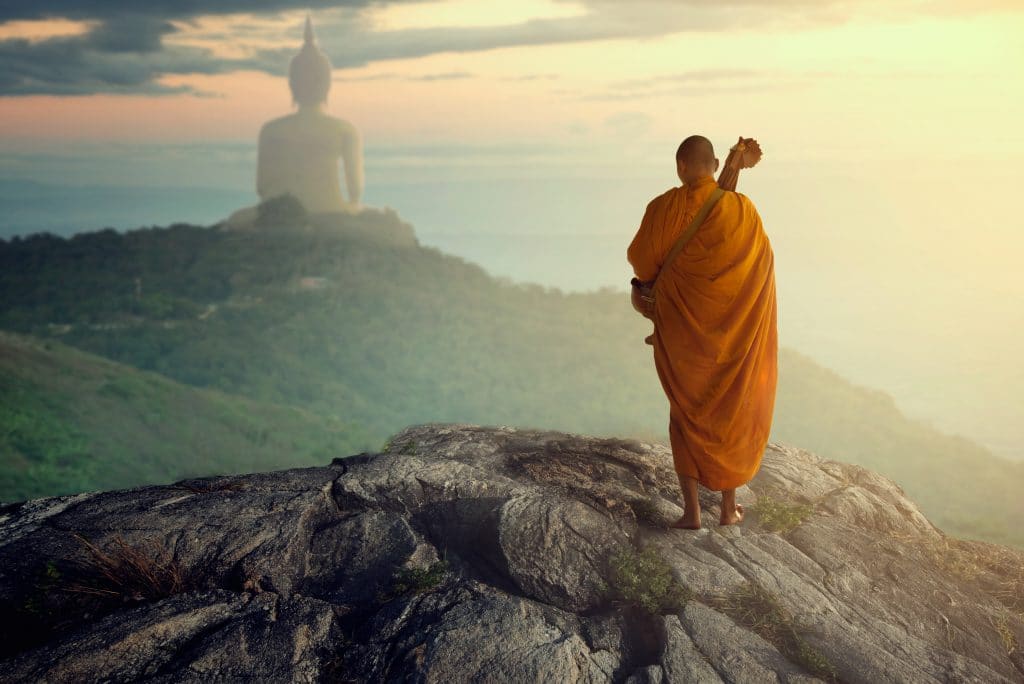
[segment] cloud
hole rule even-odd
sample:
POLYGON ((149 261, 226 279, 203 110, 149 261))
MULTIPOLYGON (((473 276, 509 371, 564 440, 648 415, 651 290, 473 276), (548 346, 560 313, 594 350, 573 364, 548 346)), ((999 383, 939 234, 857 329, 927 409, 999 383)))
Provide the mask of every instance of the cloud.
MULTIPOLYGON (((56 16, 77 19, 115 20, 120 17, 131 16, 167 19, 193 17, 207 15, 228 15, 232 14, 281 12, 286 10, 343 7, 366 7, 374 3, 370 0, 217 0, 216 4, 203 0, 148 0, 141 2, 133 0, 33 0, 29 2, 11 2, 0 4, 0 22, 21 19, 44 19, 56 16)), ((393 5, 401 0, 389 0, 393 5)))
POLYGON ((640 79, 629 79, 613 84, 619 89, 630 90, 646 89, 665 84, 704 84, 724 81, 757 79, 765 77, 765 72, 752 69, 701 69, 640 79))
MULTIPOLYGON (((558 44, 613 39, 646 39, 679 32, 817 25, 844 21, 861 12, 892 15, 922 8, 937 14, 963 10, 949 0, 904 0, 856 2, 849 0, 723 0, 712 4, 701 0, 572 0, 586 9, 582 16, 535 19, 499 26, 422 28, 379 31, 366 20, 367 10, 414 0, 219 0, 215 3, 190 0, 35 0, 0 4, 0 22, 60 17, 97 22, 85 34, 30 41, 20 37, 0 41, 0 95, 112 93, 168 93, 191 92, 187 86, 168 87, 160 83, 161 76, 192 73, 211 74, 250 69, 283 76, 302 34, 298 25, 280 29, 273 24, 256 21, 260 42, 240 58, 221 55, 214 48, 217 31, 204 35, 205 44, 188 44, 189 31, 205 17, 218 16, 235 22, 230 31, 220 31, 222 39, 244 40, 243 27, 254 25, 254 18, 283 17, 283 13, 306 9, 314 11, 319 41, 337 69, 350 68, 387 60, 415 58, 446 52, 467 53, 505 47, 558 44), (267 45, 293 36, 296 44, 279 48, 267 45)), ((1013 9, 1010 0, 990 0, 971 4, 975 11, 1013 9)))
POLYGON ((769 89, 776 91, 783 89, 789 90, 812 86, 817 80, 848 79, 940 79, 946 76, 940 71, 906 70, 893 70, 888 68, 874 71, 860 68, 841 72, 826 70, 798 71, 783 72, 751 69, 703 69, 614 82, 599 90, 588 92, 573 91, 561 93, 562 96, 588 101, 633 101, 647 98, 684 95, 688 97, 708 96, 726 93, 746 93, 769 89))
POLYGON ((533 81, 556 80, 560 78, 559 74, 549 73, 534 73, 515 76, 511 76, 503 77, 499 80, 510 82, 526 82, 533 81))
POLYGON ((352 82, 388 80, 414 82, 424 82, 458 80, 477 78, 476 74, 465 71, 453 71, 449 72, 420 74, 401 74, 392 72, 354 77, 337 76, 332 79, 337 82, 352 82))
MULTIPOLYGON (((172 94, 197 91, 187 86, 166 86, 159 82, 160 77, 173 74, 212 74, 244 69, 263 69, 267 66, 259 60, 218 58, 209 48, 167 44, 165 38, 182 30, 173 20, 188 23, 200 16, 274 12, 319 7, 366 8, 372 0, 348 0, 343 2, 318 0, 219 0, 216 4, 194 0, 90 0, 35 0, 0 4, 0 22, 49 19, 54 17, 97 22, 84 34, 29 41, 23 37, 0 40, 0 95, 121 93, 172 94)), ((279 64, 273 73, 283 73, 279 64)))
POLYGON ((186 86, 166 86, 157 81, 160 76, 171 73, 217 73, 224 65, 206 58, 202 51, 183 49, 152 50, 128 56, 121 49, 105 52, 95 51, 90 44, 90 38, 70 37, 32 43, 23 39, 0 41, 0 93, 10 95, 47 93, 64 95, 87 94, 98 92, 168 94, 194 91, 186 86))
POLYGON ((650 129, 653 119, 650 115, 644 112, 636 111, 624 111, 608 116, 604 121, 605 126, 618 136, 631 138, 636 137, 645 133, 650 129))

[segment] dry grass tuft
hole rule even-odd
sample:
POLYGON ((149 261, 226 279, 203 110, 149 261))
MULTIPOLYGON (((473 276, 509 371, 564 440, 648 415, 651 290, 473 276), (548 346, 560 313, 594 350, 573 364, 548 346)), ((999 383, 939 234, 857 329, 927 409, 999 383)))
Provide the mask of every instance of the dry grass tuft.
POLYGON ((1010 548, 973 540, 966 540, 944 536, 940 540, 925 545, 922 550, 935 564, 960 579, 977 584, 984 591, 1015 613, 1024 618, 1024 553, 1010 548))
POLYGON ((1012 656, 1018 649, 1018 644, 1015 635, 1011 629, 1006 614, 996 619, 991 619, 992 624, 999 636, 1007 656, 1012 656))
POLYGON ((188 588, 187 578, 182 568, 172 556, 156 543, 150 543, 139 546, 131 546, 119 534, 114 537, 107 549, 101 549, 80 534, 73 535, 86 551, 86 558, 76 564, 74 575, 77 579, 62 587, 63 591, 88 595, 107 600, 138 601, 159 599, 183 592, 188 588))

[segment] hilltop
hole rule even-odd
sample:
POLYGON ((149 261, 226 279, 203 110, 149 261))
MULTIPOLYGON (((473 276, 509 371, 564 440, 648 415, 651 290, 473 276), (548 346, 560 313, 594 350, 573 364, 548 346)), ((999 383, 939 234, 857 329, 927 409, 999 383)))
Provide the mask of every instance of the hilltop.
MULTIPOLYGON (((60 238, 44 234, 0 243, 0 328, 52 340, 195 387, 302 410, 360 428, 375 445, 406 425, 428 422, 464 422, 562 430, 601 436, 628 436, 650 441, 667 441, 668 407, 643 340, 651 325, 630 309, 626 288, 572 295, 553 288, 504 282, 471 263, 408 239, 410 229, 395 214, 368 212, 323 223, 281 204, 264 213, 261 226, 234 231, 182 225, 118 233, 111 230, 60 238), (378 229, 390 239, 376 239, 378 229)), ((905 417, 886 394, 853 384, 792 350, 782 349, 773 439, 805 446, 840 460, 866 465, 896 480, 949 532, 1024 546, 1024 529, 1014 523, 1024 515, 1024 501, 1017 494, 1024 479, 1024 464, 999 460, 977 445, 905 417)))
MULTIPOLYGON (((772 442, 756 478, 736 493, 749 512, 743 525, 687 531, 666 528, 682 511, 670 452, 664 446, 623 439, 474 425, 421 425, 396 433, 384 451, 335 459, 330 465, 36 501, 3 509, 0 519, 0 604, 3 610, 3 680, 96 680, 451 681, 659 682, 676 681, 1013 682, 1024 676, 1024 552, 951 538, 934 526, 896 484, 868 470, 772 442)), ((703 499, 707 523, 718 519, 714 499, 703 499)))

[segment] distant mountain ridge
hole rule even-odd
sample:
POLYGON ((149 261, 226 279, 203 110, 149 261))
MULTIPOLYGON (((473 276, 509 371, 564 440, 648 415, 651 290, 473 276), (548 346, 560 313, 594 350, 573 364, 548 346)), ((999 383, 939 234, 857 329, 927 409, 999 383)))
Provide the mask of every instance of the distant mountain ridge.
MULTIPOLYGON (((48 338, 197 387, 209 387, 262 402, 296 407, 361 428, 378 443, 408 424, 453 421, 563 430, 596 435, 667 439, 668 407, 643 340, 650 324, 631 310, 625 290, 570 294, 537 285, 508 283, 492 277, 478 266, 432 248, 390 245, 372 238, 374 225, 402 224, 396 215, 367 214, 342 217, 328 225, 285 210, 262 230, 229 232, 179 224, 168 228, 82 234, 67 240, 46 235, 0 243, 0 328, 48 338)), ((945 435, 904 417, 885 394, 857 387, 791 350, 782 349, 773 439, 809 448, 829 458, 863 464, 895 478, 941 526, 954 533, 1024 546, 1024 532, 1017 524, 1024 506, 1016 492, 1024 481, 1024 465, 1002 461, 969 441, 945 435)))

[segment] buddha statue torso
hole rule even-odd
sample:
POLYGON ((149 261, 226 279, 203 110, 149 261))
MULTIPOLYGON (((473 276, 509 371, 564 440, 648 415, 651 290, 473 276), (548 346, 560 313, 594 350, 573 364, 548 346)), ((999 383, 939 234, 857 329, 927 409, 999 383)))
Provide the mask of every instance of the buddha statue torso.
POLYGON ((355 128, 348 122, 328 115, 317 109, 303 107, 299 112, 270 121, 261 128, 258 152, 257 191, 262 200, 266 200, 284 193, 291 193, 311 212, 343 211, 358 207, 362 185, 362 173, 358 134, 355 128), (349 197, 347 201, 342 195, 340 185, 339 160, 344 162, 349 197))

